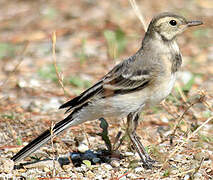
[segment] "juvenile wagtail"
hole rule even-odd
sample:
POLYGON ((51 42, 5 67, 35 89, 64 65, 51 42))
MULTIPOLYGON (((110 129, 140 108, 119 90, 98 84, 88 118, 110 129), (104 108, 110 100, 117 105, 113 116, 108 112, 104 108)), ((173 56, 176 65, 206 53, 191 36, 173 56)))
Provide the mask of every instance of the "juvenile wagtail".
MULTIPOLYGON (((178 46, 176 42, 176 36, 180 34, 189 27, 194 26, 201 25, 202 21, 187 21, 184 17, 171 13, 161 13, 152 19, 146 32, 142 42, 142 45, 136 53, 116 66, 94 85, 73 99, 60 106, 60 108, 67 108, 66 112, 70 113, 66 118, 55 125, 52 130, 52 134, 55 136, 62 132, 67 128, 78 125, 84 122, 94 120, 103 117, 127 117, 127 132, 131 140, 143 163, 144 167, 151 168, 154 162, 145 150, 136 133, 136 129, 138 125, 138 120, 141 113, 144 109, 159 103, 169 95, 174 85, 177 71, 179 70, 182 62, 181 54, 178 46)), ((51 134, 50 130, 47 130, 22 149, 14 156, 11 159, 16 162, 21 160, 35 151, 44 144, 51 139, 51 134)))

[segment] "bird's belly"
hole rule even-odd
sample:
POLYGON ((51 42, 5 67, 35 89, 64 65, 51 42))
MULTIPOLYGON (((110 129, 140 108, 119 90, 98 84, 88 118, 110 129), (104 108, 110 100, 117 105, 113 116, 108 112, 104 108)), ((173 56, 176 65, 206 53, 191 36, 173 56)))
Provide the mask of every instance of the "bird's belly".
POLYGON ((123 117, 127 116, 130 112, 134 112, 141 108, 149 107, 155 104, 160 102, 167 97, 170 93, 174 85, 176 77, 176 75, 174 74, 168 78, 158 83, 155 83, 155 86, 150 86, 143 89, 139 91, 127 94, 110 97, 106 99, 100 99, 89 104, 76 114, 78 118, 81 122, 97 119, 101 117, 123 117))
POLYGON ((82 108, 81 112, 78 114, 76 114, 80 120, 81 118, 83 122, 84 120, 90 120, 97 119, 101 117, 124 117, 128 115, 131 112, 137 111, 140 108, 142 108, 147 97, 147 94, 143 92, 144 93, 140 93, 144 90, 141 91, 129 94, 119 95, 105 99, 101 99, 94 102, 93 102, 84 108, 82 108))

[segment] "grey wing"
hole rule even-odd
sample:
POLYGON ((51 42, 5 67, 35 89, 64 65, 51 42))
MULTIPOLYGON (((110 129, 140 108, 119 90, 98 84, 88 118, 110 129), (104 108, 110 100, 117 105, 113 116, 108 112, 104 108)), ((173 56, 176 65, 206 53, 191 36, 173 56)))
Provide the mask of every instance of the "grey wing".
POLYGON ((69 112, 74 109, 90 101, 90 102, 95 99, 96 100, 101 98, 105 98, 122 94, 130 93, 145 88, 150 81, 152 76, 149 70, 145 68, 134 68, 134 62, 131 62, 132 59, 127 59, 129 60, 124 61, 116 66, 98 82, 90 88, 85 91, 81 94, 73 99, 59 107, 61 108, 67 108, 69 109, 65 112, 69 112))

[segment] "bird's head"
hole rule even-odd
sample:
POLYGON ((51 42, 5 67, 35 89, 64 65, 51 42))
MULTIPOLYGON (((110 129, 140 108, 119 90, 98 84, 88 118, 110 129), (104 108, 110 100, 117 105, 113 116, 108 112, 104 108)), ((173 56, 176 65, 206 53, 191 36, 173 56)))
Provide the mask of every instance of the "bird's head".
POLYGON ((174 39, 177 35, 181 34, 184 30, 188 28, 188 27, 195 26, 203 24, 202 21, 195 20, 193 21, 188 21, 183 17, 182 16, 171 13, 161 13, 152 19, 152 21, 151 21, 147 32, 153 33, 154 32, 158 33, 162 38, 163 40, 167 40, 168 41, 174 39))

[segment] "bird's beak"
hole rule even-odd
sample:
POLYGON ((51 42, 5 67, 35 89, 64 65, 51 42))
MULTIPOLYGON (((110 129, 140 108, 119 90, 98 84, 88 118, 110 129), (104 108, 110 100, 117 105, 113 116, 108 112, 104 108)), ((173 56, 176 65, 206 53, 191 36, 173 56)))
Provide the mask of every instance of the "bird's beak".
POLYGON ((203 23, 203 22, 198 20, 195 20, 191 21, 187 21, 187 25, 188 27, 202 25, 203 23))

